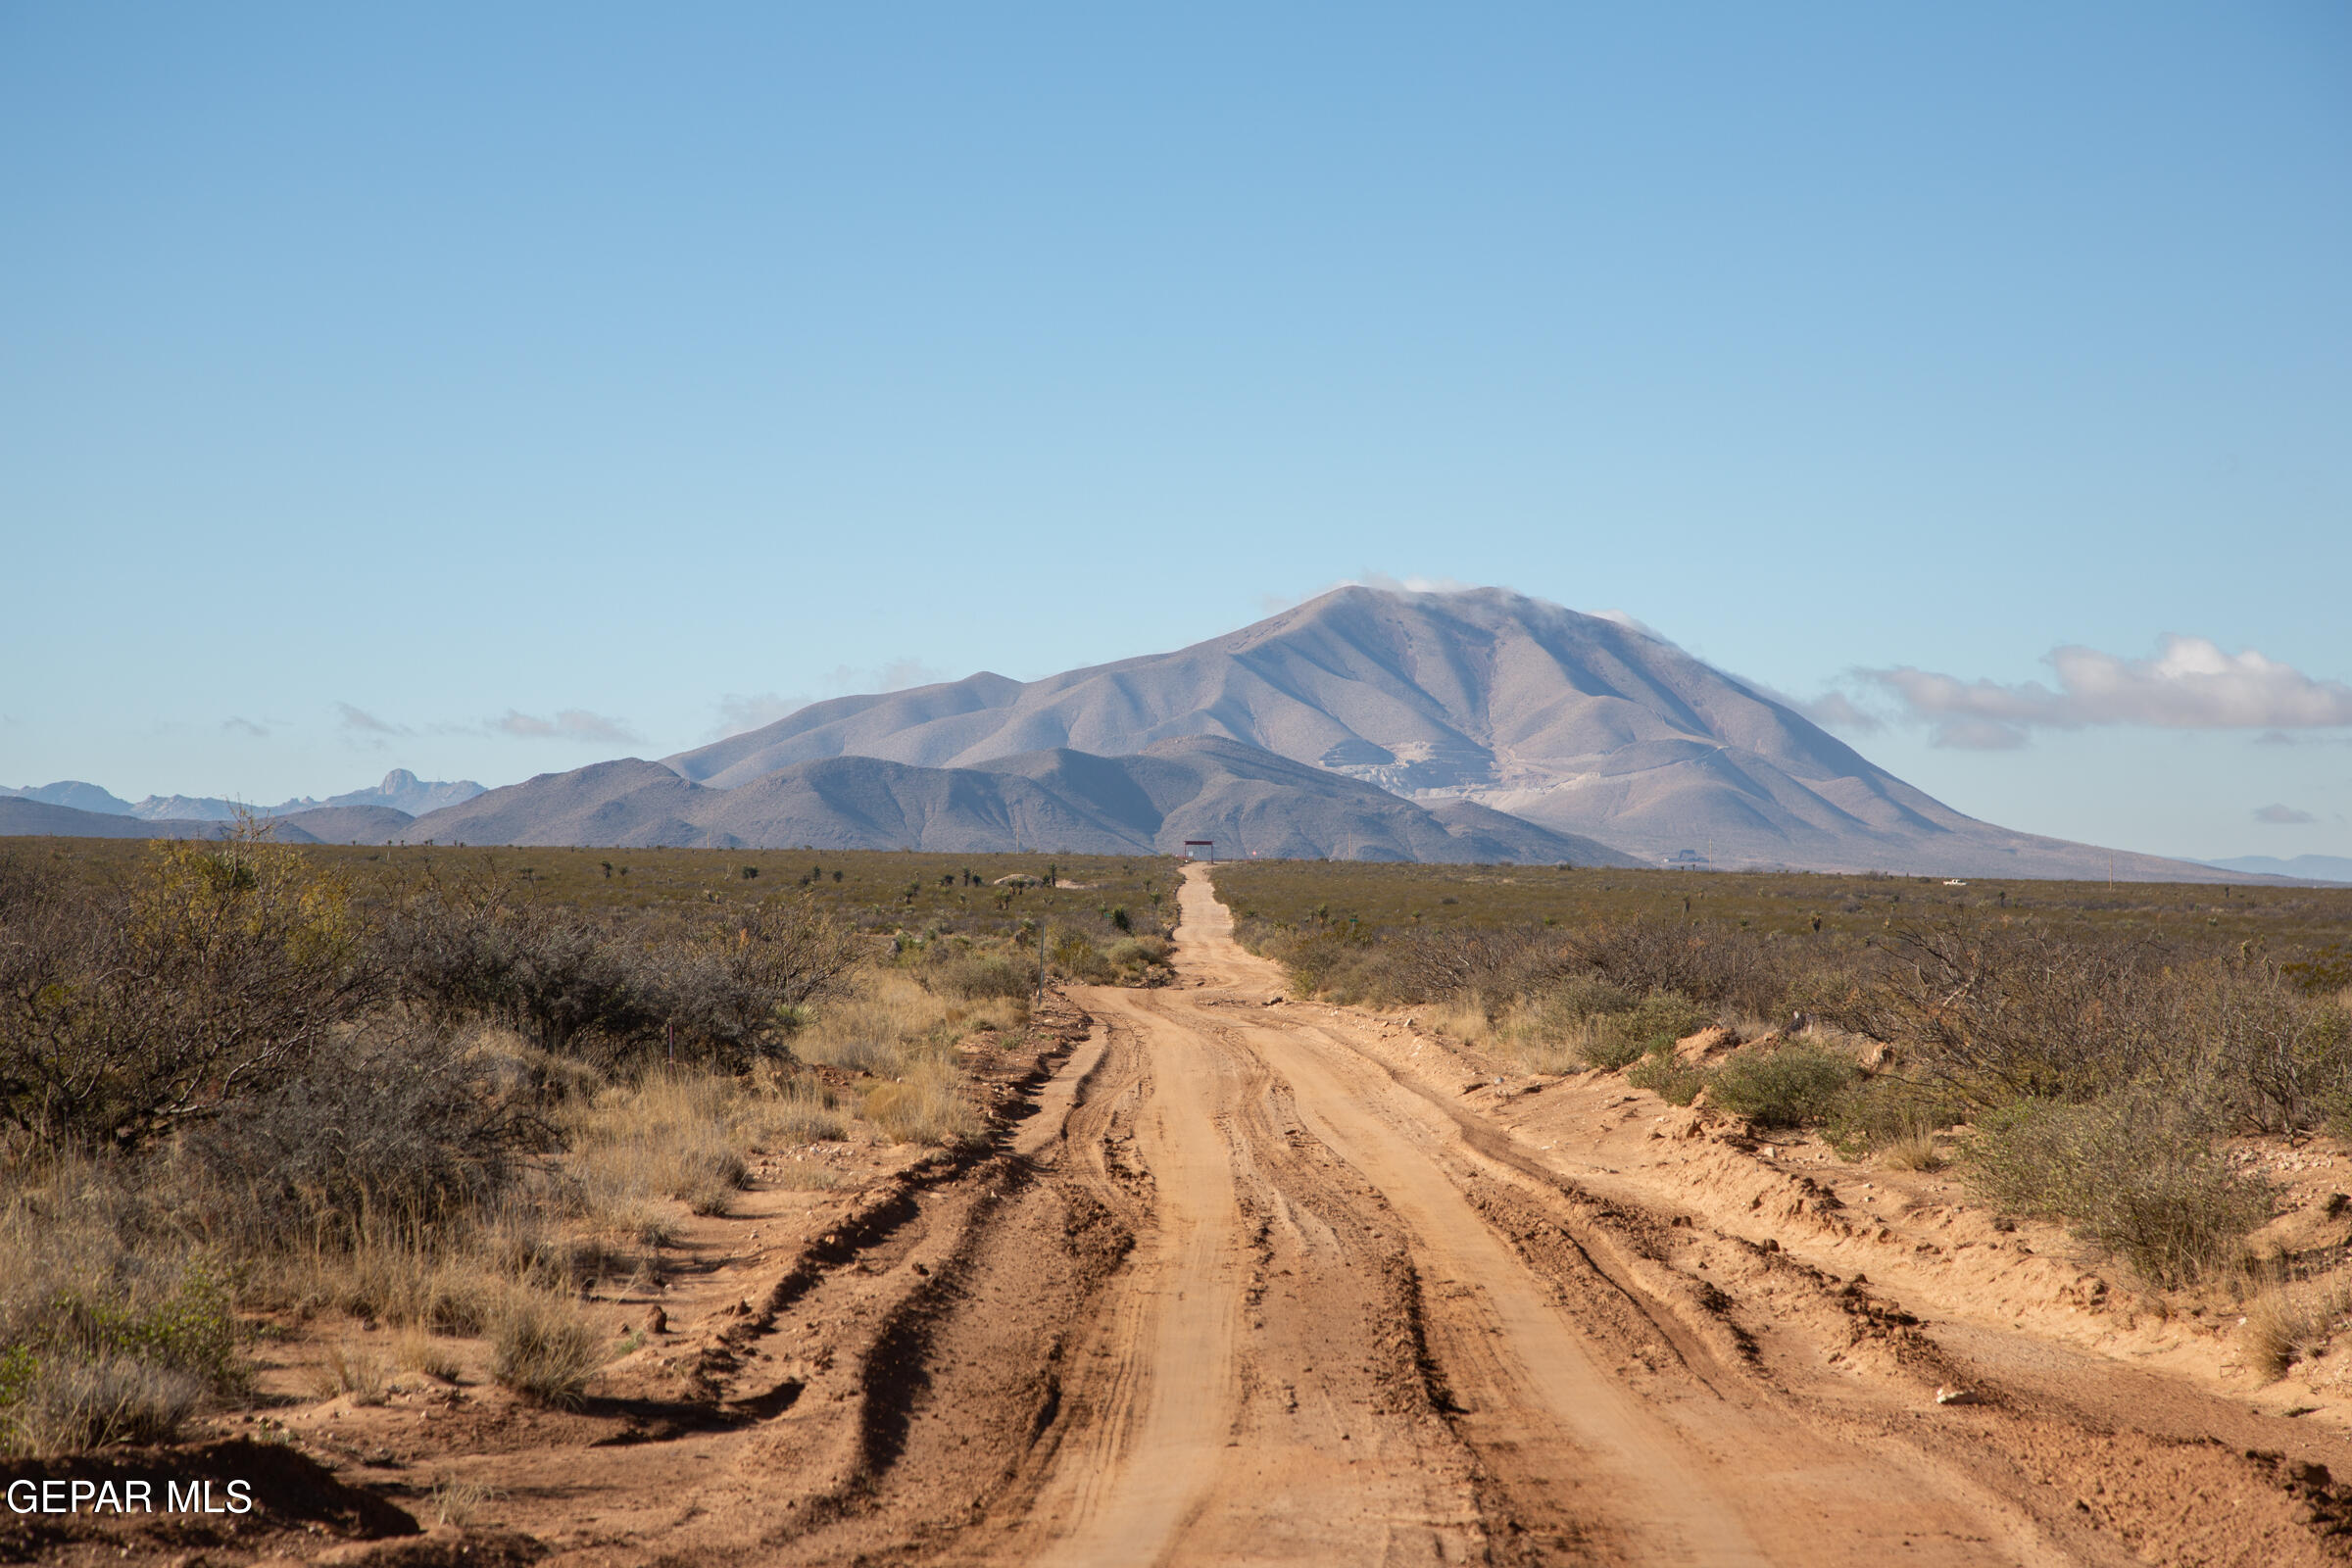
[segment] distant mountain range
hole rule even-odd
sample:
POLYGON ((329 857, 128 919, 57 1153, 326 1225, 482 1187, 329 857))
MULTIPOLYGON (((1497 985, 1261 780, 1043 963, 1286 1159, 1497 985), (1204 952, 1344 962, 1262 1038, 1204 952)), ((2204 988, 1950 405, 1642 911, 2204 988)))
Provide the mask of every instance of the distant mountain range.
POLYGON ((73 780, 18 789, 0 788, 0 799, 14 798, 104 815, 126 816, 152 823, 171 822, 231 821, 244 809, 265 816, 286 816, 328 808, 387 808, 412 817, 461 803, 482 793, 485 787, 472 781, 426 782, 407 769, 393 769, 377 786, 320 800, 300 797, 272 807, 256 807, 220 798, 151 795, 136 803, 123 801, 97 785, 73 780))
POLYGON ((894 848, 983 853, 1020 848, 1093 854, 1182 853, 1186 840, 1213 839, 1218 855, 1482 862, 1534 861, 1631 866, 1640 862, 1588 839, 1557 833, 1467 802, 1416 804, 1376 787, 1221 738, 1195 736, 1154 742, 1136 756, 1104 757, 1061 749, 993 759, 968 767, 933 768, 859 757, 827 758, 781 767, 727 790, 700 785, 660 763, 629 760, 536 778, 416 819, 401 835, 404 842, 844 849, 894 848))
MULTIPOLYGON (((1175 852, 1188 839, 1214 839, 1220 856, 1689 865, 1949 876, 2219 881, 2260 874, 2352 879, 2352 862, 2320 857, 2195 863, 2025 834, 1968 817, 1886 772, 1779 701, 1626 620, 1584 614, 1498 589, 1404 594, 1351 586, 1193 647, 1023 682, 989 673, 914 689, 815 703, 766 726, 654 762, 623 759, 493 790, 392 772, 376 789, 268 808, 288 838, 452 843, 1175 852)), ((0 832, 197 832, 235 810, 227 802, 152 797, 135 805, 71 781, 0 798, 0 832)))
POLYGON ((2288 858, 2266 856, 2249 856, 2201 862, 2221 869, 2255 875, 2289 877, 2302 880, 2352 884, 2352 858, 2307 854, 2288 858))
POLYGON ((847 697, 811 705, 770 725, 664 760, 686 779, 730 789, 817 758, 862 756, 926 767, 968 767, 1055 747, 1114 757, 1179 736, 1219 735, 1424 804, 1474 803, 1560 833, 1591 838, 1644 861, 1943 875, 2219 880, 2213 867, 2013 832, 1964 815, 1881 769, 1784 705, 1637 627, 1494 589, 1419 594, 1348 587, 1190 649, 1080 669, 1026 684, 991 673, 885 695, 847 697))
MULTIPOLYGON (((210 839, 225 836, 232 828, 234 819, 167 818, 151 819, 115 812, 90 811, 20 797, 0 797, 0 837, 35 835, 81 837, 184 838, 210 839)), ((407 813, 385 807, 318 807, 264 818, 271 836, 282 843, 393 843, 414 819, 407 813)))

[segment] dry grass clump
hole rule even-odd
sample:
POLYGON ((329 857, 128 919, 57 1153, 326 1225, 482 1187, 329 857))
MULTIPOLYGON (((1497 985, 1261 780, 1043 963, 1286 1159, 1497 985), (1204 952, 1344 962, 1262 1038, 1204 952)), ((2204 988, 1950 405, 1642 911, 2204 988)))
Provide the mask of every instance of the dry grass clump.
POLYGON ((991 999, 1025 1001, 1034 992, 1035 968, 1004 954, 972 954, 945 956, 932 962, 925 973, 929 982, 943 996, 968 1001, 991 999))
MULTIPOLYGON (((951 1145, 979 1136, 980 1120, 963 1092, 963 1077, 949 1048, 965 1032, 1017 1030, 1029 1021, 1026 998, 985 994, 951 1003, 905 969, 869 971, 850 998, 823 1009, 799 1037, 796 1047, 808 1060, 869 1073, 886 1080, 865 1091, 858 1111, 864 1121, 892 1141, 951 1145)), ((815 1103, 813 1086, 799 1100, 779 1095, 769 1115, 788 1120, 797 1115, 811 1125, 835 1107, 815 1103)), ((927 966, 934 973, 979 959, 956 959, 927 966)))
POLYGON ((492 1375, 497 1383, 540 1403, 576 1408, 584 1399, 587 1384, 608 1357, 602 1338, 574 1298, 539 1291, 519 1290, 511 1293, 491 1326, 492 1375))
POLYGON ((389 1380, 383 1359, 368 1348, 344 1342, 331 1346, 315 1378, 315 1390, 321 1399, 346 1395, 358 1405, 379 1405, 385 1402, 389 1392, 389 1380))
POLYGON ((430 1503, 435 1525, 463 1528, 473 1522, 484 1505, 505 1494, 500 1490, 484 1483, 452 1479, 444 1479, 435 1483, 430 1494, 430 1503))
POLYGON ((536 1212, 517 1203, 463 1225, 367 1224, 353 1241, 251 1258, 242 1294, 249 1304, 287 1311, 301 1318, 327 1311, 452 1335, 477 1334, 491 1318, 505 1281, 561 1272, 560 1252, 536 1212))
POLYGON ((240 1381, 236 1320, 219 1261, 164 1230, 160 1216, 108 1165, 63 1159, 42 1167, 7 1170, 15 1189, 0 1196, 0 1253, 10 1265, 0 1279, 0 1452, 54 1455, 118 1442, 168 1442, 206 1395, 234 1389, 240 1381))
POLYGON ((1899 1134, 1888 1140, 1878 1152, 1879 1160, 1886 1168, 1902 1171, 1931 1172, 1943 1168, 1945 1161, 1934 1131, 1921 1129, 1899 1134))
POLYGON ((2321 1278, 2277 1283, 2245 1303, 2239 1342, 2248 1365, 2268 1382, 2280 1378, 2297 1361, 2311 1359, 2325 1352, 2333 1335, 2345 1327, 2352 1316, 2352 1275, 2340 1271, 2321 1278))
POLYGON ((1450 994, 1425 1011, 1438 1028, 1471 1045, 1503 1053, 1535 1071, 1567 1072, 1584 1068, 1620 1069, 1703 1026, 1710 1014, 1675 992, 1657 992, 1641 997, 1609 982, 1579 976, 1549 983, 1525 993, 1467 989, 1450 994))
POLYGON ((394 1343, 394 1361, 399 1368, 444 1383, 454 1383, 459 1376, 460 1364, 454 1352, 420 1326, 414 1325, 400 1332, 394 1343))
POLYGON ((79 1452, 116 1444, 160 1444, 174 1440, 205 1395, 204 1384, 192 1376, 135 1358, 110 1355, 99 1359, 29 1363, 14 1358, 0 1375, 0 1452, 42 1457, 79 1452))
POLYGON ((737 1126, 742 1091, 732 1080, 702 1072, 653 1072, 635 1084, 610 1087, 586 1102, 567 1106, 559 1117, 569 1150, 564 1166, 579 1192, 582 1209, 596 1227, 659 1248, 676 1241, 675 1222, 665 1213, 664 1200, 684 1200, 696 1214, 724 1214, 750 1178, 737 1126))
POLYGON ((738 1116, 738 1124, 756 1152, 814 1143, 840 1141, 850 1136, 851 1123, 834 1089, 808 1076, 786 1076, 767 1063, 753 1074, 752 1091, 738 1116))
POLYGON ((952 1062, 935 1058, 916 1063, 903 1078, 881 1084, 868 1091, 861 1108, 864 1117, 894 1141, 950 1146, 978 1136, 980 1120, 962 1092, 962 1078, 952 1062))
POLYGON ((865 971, 853 995, 827 1006, 795 1038, 795 1053, 806 1060, 852 1070, 895 1075, 905 1058, 923 1045, 936 1043, 946 1021, 949 1004, 908 972, 895 968, 865 971))

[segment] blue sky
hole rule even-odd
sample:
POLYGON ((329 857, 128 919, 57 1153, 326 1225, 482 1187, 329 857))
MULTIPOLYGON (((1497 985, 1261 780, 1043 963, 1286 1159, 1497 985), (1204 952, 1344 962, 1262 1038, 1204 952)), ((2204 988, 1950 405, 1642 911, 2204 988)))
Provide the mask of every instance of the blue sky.
POLYGON ((1968 811, 2022 828, 2170 854, 2352 852, 2352 13, 2339 6, 1171 8, 77 6, 0 3, 0 779, 275 799, 355 788, 394 765, 498 783, 624 752, 662 756, 785 701, 988 667, 1020 677, 1198 641, 1344 578, 1497 582, 1582 609, 1623 609, 1719 664, 1806 700, 1840 694, 1881 727, 1842 731, 1870 757, 1968 811), (2167 684, 2163 638, 2203 639, 2230 664, 2202 696, 2167 684))

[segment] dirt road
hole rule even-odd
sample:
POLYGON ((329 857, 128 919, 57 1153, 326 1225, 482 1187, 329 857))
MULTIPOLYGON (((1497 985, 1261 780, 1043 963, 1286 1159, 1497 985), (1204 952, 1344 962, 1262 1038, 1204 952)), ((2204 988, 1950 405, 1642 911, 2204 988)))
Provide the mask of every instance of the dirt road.
POLYGON ((1051 1563, 1472 1561, 1495 1552, 1664 1563, 2063 1560, 2018 1511, 1905 1458, 1825 1441, 1734 1396, 1712 1350, 1629 1279, 1611 1277, 1564 1229, 1540 1256, 1514 1246, 1491 1215, 1544 1207, 1557 1190, 1473 1149, 1444 1109, 1323 1031, 1263 1020, 1280 976, 1233 944, 1229 916, 1197 869, 1185 884, 1181 989, 1083 993, 1111 1035, 1090 1116, 1072 1124, 1066 1146, 1110 1201, 1135 1201, 1144 1240, 1080 1352, 1095 1420, 1063 1445, 1003 1555, 1051 1563))
MULTIPOLYGON (((1076 993, 1105 1032, 1082 1100, 1043 1160, 1129 1226, 1137 1245, 1067 1340, 1054 1431, 942 1557, 1054 1564, 1534 1561, 1797 1564, 2326 1560, 2334 1553, 2256 1462, 2233 1453, 2190 1476, 2163 1441, 2132 1443, 2073 1408, 2040 1417, 1934 1399, 1937 1384, 1983 1381, 1855 1282, 1788 1262, 1771 1243, 1735 1248, 1681 1217, 1595 1199, 1471 1108, 1444 1068, 1420 1072, 1395 1027, 1347 1010, 1280 1004, 1280 973, 1239 949, 1202 869, 1186 879, 1178 988, 1076 993), (2223 1517, 2201 1520, 2161 1488, 2131 1503, 2125 1478, 2166 1469, 2223 1517), (1764 1316, 1731 1294, 1794 1300, 1778 1318, 1811 1327, 1765 1349, 1747 1324, 1764 1316), (2120 1484, 2089 1481, 2108 1514, 2068 1493, 2107 1464, 2120 1484)), ((2187 1426, 2213 1415, 2170 1389, 2187 1426)))
POLYGON ((1997 1229, 1922 1176, 1901 1196, 1886 1171, 1814 1164, 1599 1075, 1509 1083, 1468 1050, 1397 1018, 1283 998, 1280 973, 1239 948, 1203 870, 1186 875, 1174 986, 1080 989, 1040 1021, 1061 1044, 992 1080, 1005 1132, 992 1149, 917 1156, 840 1198, 764 1185, 692 1243, 704 1263, 662 1287, 660 1322, 582 1412, 534 1411, 473 1385, 422 1405, 318 1405, 288 1433, 413 1509, 453 1493, 483 1498, 471 1519, 386 1553, 385 1563, 1119 1565, 1478 1563, 1773 1564, 2324 1564, 2352 1557, 2352 1446, 2338 1427, 2263 1411, 2169 1369, 2116 1326, 2115 1293, 2054 1254, 2064 1237, 1997 1229), (2028 1325, 2054 1291, 2081 1303, 2028 1325))

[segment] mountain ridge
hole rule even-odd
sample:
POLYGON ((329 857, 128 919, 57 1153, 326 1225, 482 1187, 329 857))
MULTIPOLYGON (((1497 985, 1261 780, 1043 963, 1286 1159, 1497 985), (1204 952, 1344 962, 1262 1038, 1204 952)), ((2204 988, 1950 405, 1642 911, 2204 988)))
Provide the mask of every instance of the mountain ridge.
POLYGON ((17 798, 107 815, 130 816, 154 822, 233 821, 242 813, 276 818, 332 808, 393 808, 409 816, 460 803, 483 792, 484 786, 472 780, 425 781, 408 769, 394 768, 377 785, 322 799, 295 797, 272 807, 257 807, 223 798, 150 795, 137 802, 126 801, 92 783, 65 779, 45 785, 17 788, 0 787, 0 799, 17 798))
POLYGON ((1466 802, 1436 810, 1380 789, 1217 737, 1179 737, 1116 759, 1062 749, 1021 754, 963 768, 934 768, 863 757, 821 758, 780 768, 728 790, 700 785, 662 763, 628 759, 535 778, 416 819, 401 834, 404 842, 846 849, 914 849, 983 853, 1021 849, 1085 853, 1181 853, 1187 839, 1214 838, 1221 854, 1297 858, 1557 862, 1630 866, 1640 863, 1591 840, 1558 834, 1466 802))
POLYGON ((1021 682, 990 672, 906 691, 828 699, 760 728, 663 759, 684 778, 725 789, 802 761, 852 754, 934 768, 977 766, 1002 756, 1058 748, 1115 757, 1187 735, 1216 735, 1392 791, 1425 806, 1457 799, 1610 846, 1653 864, 1678 857, 1728 866, 1950 875, 2220 880, 2212 867, 2016 832, 1967 816, 1874 764, 1788 707, 1640 627, 1494 589, 1415 594, 1349 586, 1203 643, 1021 682))

